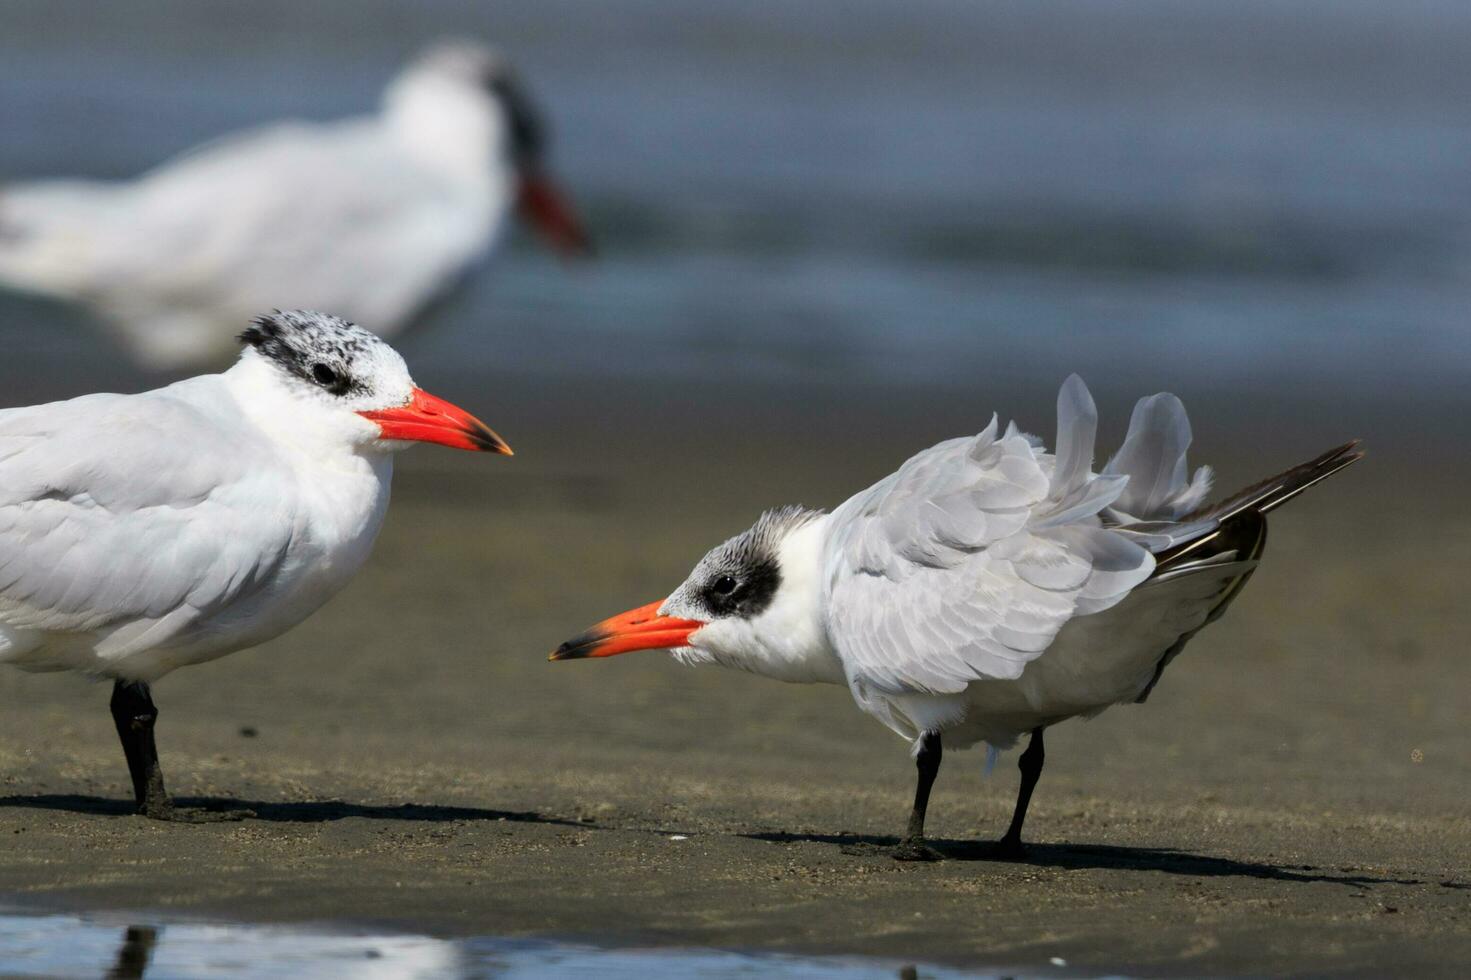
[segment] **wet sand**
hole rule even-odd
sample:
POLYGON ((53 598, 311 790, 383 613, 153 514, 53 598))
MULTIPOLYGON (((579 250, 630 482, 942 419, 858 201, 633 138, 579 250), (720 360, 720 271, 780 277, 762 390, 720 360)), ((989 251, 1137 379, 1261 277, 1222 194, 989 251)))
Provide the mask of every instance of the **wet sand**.
MULTIPOLYGON (((1050 730, 1047 766, 1028 821, 1031 862, 993 862, 984 844, 1005 829, 1017 784, 1013 753, 987 779, 980 750, 947 755, 931 806, 930 829, 950 861, 899 865, 884 854, 906 817, 914 777, 906 745, 856 710, 841 688, 789 686, 716 668, 685 669, 652 652, 605 662, 546 664, 546 651, 593 620, 666 593, 707 546, 745 527, 765 504, 832 505, 936 438, 978 429, 998 406, 1051 437, 1048 386, 937 393, 557 382, 511 379, 442 393, 476 406, 518 449, 513 461, 418 450, 403 459, 388 524, 370 566, 345 594, 295 632, 265 647, 175 674, 156 686, 164 764, 176 795, 251 807, 257 819, 205 826, 162 825, 127 814, 126 774, 106 707, 108 688, 73 676, 0 673, 0 897, 30 906, 273 922, 357 921, 445 935, 547 935, 642 943, 865 953, 980 966, 1120 970, 1132 973, 1457 973, 1471 956, 1471 663, 1463 584, 1471 523, 1460 511, 1466 468, 1415 465, 1450 434, 1400 425, 1435 406, 1377 403, 1346 412, 1365 421, 1356 434, 1300 393, 1258 394, 1243 408, 1201 392, 1190 398, 1201 461, 1218 462, 1227 489, 1359 433, 1369 436, 1372 458, 1274 516, 1267 560, 1241 601, 1174 664, 1149 702, 1050 730)), ((1114 438, 1127 418, 1125 391, 1098 391, 1114 438)))

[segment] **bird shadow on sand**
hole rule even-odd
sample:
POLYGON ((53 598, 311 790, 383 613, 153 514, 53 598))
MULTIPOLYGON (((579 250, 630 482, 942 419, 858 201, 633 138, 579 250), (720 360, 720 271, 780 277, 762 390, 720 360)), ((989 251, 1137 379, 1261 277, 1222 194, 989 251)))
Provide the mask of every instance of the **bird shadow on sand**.
MULTIPOLYGON (((1425 884, 1424 880, 1338 873, 1312 865, 1278 865, 1207 856, 1172 848, 1130 847, 1109 845, 1028 843, 1025 857, 1019 858, 1001 852, 995 842, 930 839, 926 842, 949 861, 1011 863, 1043 868, 1154 871, 1193 877, 1242 877, 1300 883, 1329 883, 1361 888, 1385 884, 1410 885, 1425 884)), ((843 854, 860 857, 888 857, 899 838, 856 834, 755 833, 741 836, 773 843, 813 842, 837 845, 843 854)))
MULTIPOLYGON (((465 821, 492 821, 549 824, 591 829, 587 823, 530 811, 504 811, 471 807, 409 803, 394 805, 375 805, 351 803, 339 800, 272 802, 212 797, 175 798, 178 806, 216 812, 248 811, 247 819, 284 823, 325 823, 354 817, 370 819, 430 823, 465 821)), ((105 816, 135 816, 134 804, 123 799, 67 794, 0 796, 0 808, 10 807, 105 816)))

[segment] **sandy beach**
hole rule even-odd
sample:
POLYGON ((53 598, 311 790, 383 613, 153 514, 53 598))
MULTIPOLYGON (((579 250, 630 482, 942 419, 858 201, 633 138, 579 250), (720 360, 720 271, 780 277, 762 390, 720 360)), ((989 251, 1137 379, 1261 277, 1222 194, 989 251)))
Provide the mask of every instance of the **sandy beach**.
MULTIPOLYGON (((668 592, 705 548, 741 529, 767 504, 833 505, 936 438, 979 428, 996 406, 1051 437, 1048 392, 807 392, 721 392, 697 385, 590 384, 580 395, 578 425, 562 417, 554 384, 504 377, 471 398, 518 449, 513 461, 420 450, 401 460, 392 512, 369 568, 343 595, 297 630, 264 647, 170 676, 156 687, 164 763, 175 794, 256 811, 241 823, 174 827, 131 815, 104 686, 70 676, 0 672, 0 878, 10 899, 32 909, 123 910, 232 921, 361 923, 444 935, 569 936, 603 942, 859 953, 992 968, 1116 970, 1133 974, 1455 972, 1471 951, 1471 817, 1468 812, 1471 623, 1459 585, 1471 524, 1457 509, 1457 473, 1410 467, 1420 445, 1371 440, 1412 404, 1363 411, 1372 457, 1274 516, 1267 560, 1241 601, 1174 664, 1150 701, 1049 731, 1048 762, 1029 820, 1031 862, 990 861, 986 844, 1005 828, 1017 782, 1012 753, 986 778, 982 751, 948 755, 931 806, 930 829, 949 861, 900 865, 883 852, 903 826, 913 779, 905 744, 856 710, 844 689, 785 685, 716 668, 684 669, 657 652, 602 662, 546 664, 546 651, 593 620, 668 592)), ((1191 401, 1200 460, 1219 463, 1223 488, 1248 481, 1351 435, 1277 392, 1234 414, 1224 402, 1191 401), (1301 419, 1289 435, 1258 424, 1279 412, 1301 419)), ((1122 427, 1128 401, 1104 391, 1105 433, 1122 427)))

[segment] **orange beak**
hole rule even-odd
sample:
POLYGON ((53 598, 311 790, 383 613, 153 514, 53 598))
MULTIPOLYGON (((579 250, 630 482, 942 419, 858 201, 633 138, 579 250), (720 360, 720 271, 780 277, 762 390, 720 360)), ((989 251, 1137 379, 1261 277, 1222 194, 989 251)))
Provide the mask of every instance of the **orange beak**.
POLYGON ((540 232, 559 253, 568 258, 587 258, 593 255, 593 246, 571 206, 566 195, 553 180, 543 174, 532 171, 521 174, 518 204, 523 217, 540 232))
POLYGON ((358 414, 379 424, 381 439, 436 443, 458 449, 513 455, 509 445, 480 420, 454 405, 415 387, 406 405, 383 410, 363 411, 358 414))
POLYGON ((554 661, 611 656, 637 650, 679 647, 688 645, 689 635, 707 624, 703 622, 658 615, 660 600, 600 622, 578 636, 560 645, 547 659, 554 661))

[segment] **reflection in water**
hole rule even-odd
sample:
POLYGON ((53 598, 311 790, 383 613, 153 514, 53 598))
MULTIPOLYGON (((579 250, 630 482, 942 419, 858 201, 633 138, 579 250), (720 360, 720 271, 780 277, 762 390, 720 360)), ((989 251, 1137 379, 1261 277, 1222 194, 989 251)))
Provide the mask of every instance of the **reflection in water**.
MULTIPOLYGON (((289 977, 298 980, 347 977, 404 980, 458 980, 472 978, 671 978, 693 976, 708 978, 767 977, 830 980, 939 980, 997 975, 937 966, 851 957, 812 957, 699 949, 608 949, 569 943, 484 937, 453 941, 421 936, 314 932, 274 927, 180 923, 125 926, 120 936, 117 922, 80 916, 0 914, 0 965, 4 973, 36 977, 98 976, 155 980, 214 978, 289 977)), ((1008 971, 1007 976, 1022 977, 1029 974, 1008 971)))
POLYGON ((138 980, 149 967, 149 959, 153 954, 153 944, 159 942, 159 930, 150 926, 130 926, 122 934, 122 944, 118 949, 118 960, 107 973, 107 980, 138 980))
POLYGON ((138 980, 145 975, 153 949, 158 939, 159 930, 148 926, 129 926, 125 931, 114 965, 107 975, 110 980, 138 980))

